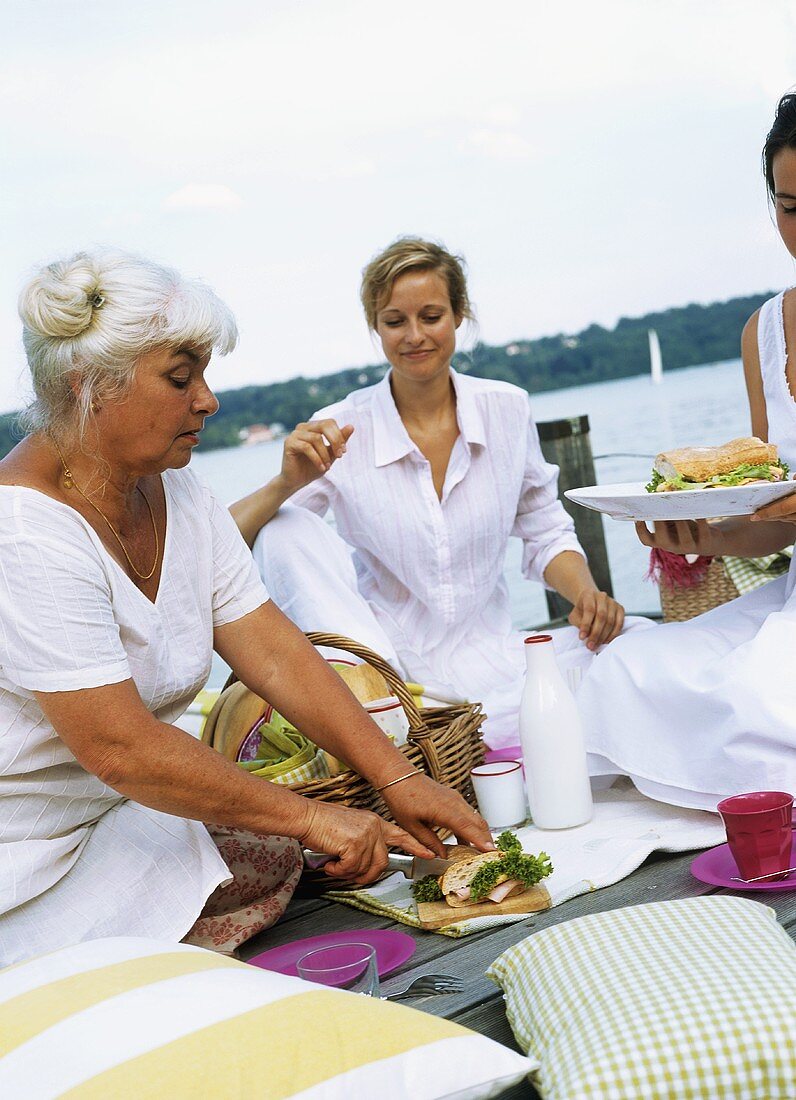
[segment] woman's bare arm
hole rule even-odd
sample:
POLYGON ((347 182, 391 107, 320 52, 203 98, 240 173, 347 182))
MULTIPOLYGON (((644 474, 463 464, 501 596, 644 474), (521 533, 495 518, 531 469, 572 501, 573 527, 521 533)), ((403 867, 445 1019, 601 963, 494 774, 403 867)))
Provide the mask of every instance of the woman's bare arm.
POLYGON ((179 817, 242 828, 258 834, 291 836, 308 847, 338 857, 325 868, 330 875, 365 883, 377 877, 386 868, 387 846, 396 845, 413 854, 429 857, 433 852, 404 830, 370 813, 302 798, 285 787, 251 776, 214 750, 178 728, 159 721, 144 706, 132 680, 92 689, 35 694, 43 712, 81 765, 119 793, 142 804, 179 817))
POLYGON ((749 320, 743 329, 741 343, 744 374, 749 405, 752 434, 763 440, 768 442, 768 428, 765 399, 760 366, 758 342, 758 326, 759 310, 749 320))
MULTIPOLYGON (((375 787, 383 786, 412 770, 405 755, 382 733, 336 673, 301 632, 270 601, 241 619, 215 630, 215 649, 235 670, 237 675, 254 693, 266 699, 308 737, 363 775, 375 787)), ((457 793, 419 773, 385 790, 383 795, 397 821, 414 836, 442 855, 441 844, 432 829, 445 826, 463 841, 486 851, 494 847, 486 824, 457 793)))
POLYGON ((345 453, 346 445, 354 430, 351 425, 339 426, 332 418, 299 424, 284 442, 281 470, 279 474, 264 486, 230 506, 230 511, 247 544, 251 547, 261 529, 293 494, 327 472, 333 463, 345 453))
MULTIPOLYGON (((419 774, 385 791, 394 814, 407 828, 399 828, 373 814, 303 798, 288 789, 251 775, 177 727, 159 721, 145 707, 131 679, 117 684, 72 691, 34 693, 45 715, 81 765, 125 797, 175 816, 246 829, 256 833, 292 836, 310 847, 339 857, 327 870, 331 874, 364 882, 372 880, 384 869, 388 844, 425 857, 442 849, 431 828, 444 824, 464 840, 486 850, 493 845, 487 828, 460 796, 419 774)), ((300 632, 270 603, 218 631, 219 651, 240 666, 241 679, 268 700, 323 747, 351 764, 378 786, 413 769, 364 712, 345 685, 300 632)))
POLYGON ((584 641, 588 648, 594 650, 610 641, 621 632, 624 622, 624 608, 614 599, 598 589, 585 558, 579 553, 572 551, 563 551, 554 557, 545 570, 543 579, 574 606, 569 616, 570 623, 578 628, 580 639, 584 641))

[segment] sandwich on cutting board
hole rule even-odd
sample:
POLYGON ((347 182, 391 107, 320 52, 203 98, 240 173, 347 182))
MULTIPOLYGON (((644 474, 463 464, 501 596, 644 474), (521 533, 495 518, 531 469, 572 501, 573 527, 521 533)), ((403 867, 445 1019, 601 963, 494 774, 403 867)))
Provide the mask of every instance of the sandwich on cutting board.
POLYGON ((658 492, 738 486, 759 482, 780 482, 788 477, 788 466, 779 459, 776 445, 766 443, 756 437, 742 437, 716 447, 687 447, 661 453, 656 456, 651 481, 646 485, 647 492, 658 492))
POLYGON ((424 928, 437 928, 458 921, 479 916, 531 912, 549 908, 551 903, 549 894, 541 880, 553 871, 549 857, 543 851, 537 856, 522 853, 520 841, 507 830, 496 839, 497 851, 482 853, 466 846, 454 845, 446 853, 450 866, 440 877, 429 876, 414 883, 411 888, 418 906, 418 918, 424 928))

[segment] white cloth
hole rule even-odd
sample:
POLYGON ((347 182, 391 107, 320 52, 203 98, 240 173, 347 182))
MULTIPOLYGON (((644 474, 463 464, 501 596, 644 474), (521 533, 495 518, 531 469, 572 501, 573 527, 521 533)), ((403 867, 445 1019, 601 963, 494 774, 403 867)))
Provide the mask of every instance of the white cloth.
POLYGON ((167 471, 163 476, 168 518, 161 579, 155 603, 147 599, 106 551, 93 529, 75 510, 27 487, 0 485, 0 965, 86 938, 123 934, 178 939, 192 926, 213 888, 231 877, 203 824, 167 815, 128 801, 82 768, 45 718, 33 694, 95 687, 133 679, 146 708, 166 723, 178 717, 205 682, 211 665, 213 627, 234 621, 261 605, 268 597, 244 543, 227 510, 186 471, 167 471))
MULTIPOLYGON (((796 791, 796 683, 790 669, 796 636, 796 563, 792 561, 788 575, 687 622, 662 625, 644 633, 617 639, 595 660, 582 681, 578 695, 594 772, 626 772, 643 792, 678 805, 714 809, 719 799, 739 792, 766 789, 796 791)), ((781 294, 762 306, 758 324, 760 360, 768 423, 768 435, 792 470, 796 467, 796 407, 785 376, 786 353, 781 294)))
MULTIPOLYGON (((632 788, 625 778, 606 790, 595 793, 593 819, 581 827, 559 830, 541 830, 532 825, 513 830, 526 852, 537 854, 544 850, 550 857, 554 872, 543 881, 549 892, 553 906, 620 881, 637 869, 652 852, 683 852, 716 845, 724 839, 724 829, 719 816, 699 811, 673 808, 647 798, 632 788)), ((382 915, 391 907, 393 915, 410 923, 417 923, 408 881, 399 873, 363 889, 330 894, 337 900, 382 915)), ((445 929, 445 934, 459 936, 529 919, 527 914, 502 914, 463 920, 445 929)))
POLYGON ((524 541, 523 576, 544 583, 543 572, 556 555, 567 550, 583 554, 570 519, 557 497, 557 467, 544 461, 527 394, 514 385, 451 373, 456 393, 459 433, 450 458, 440 501, 434 488, 430 464, 406 432, 392 397, 388 378, 316 413, 313 419, 330 417, 355 427, 345 455, 323 476, 291 498, 300 508, 286 506, 260 533, 253 552, 275 602, 304 630, 334 630, 371 646, 410 679, 425 685, 431 695, 483 700, 488 717, 487 740, 494 745, 517 743, 516 716, 524 666, 521 635, 514 631, 503 569, 508 538, 515 535, 524 541), (338 533, 346 547, 300 513, 304 508, 320 516, 331 508, 338 533))

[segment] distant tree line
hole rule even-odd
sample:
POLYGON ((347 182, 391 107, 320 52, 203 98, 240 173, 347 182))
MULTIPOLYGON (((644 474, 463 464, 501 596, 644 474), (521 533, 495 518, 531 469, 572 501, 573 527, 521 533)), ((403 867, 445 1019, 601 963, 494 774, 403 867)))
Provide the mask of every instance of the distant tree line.
MULTIPOLYGON (((530 394, 641 374, 649 371, 648 329, 657 330, 665 371, 736 358, 740 353, 740 333, 747 318, 774 292, 770 292, 702 306, 693 304, 635 318, 621 318, 612 330, 593 323, 580 333, 524 340, 495 348, 479 343, 469 355, 458 355, 453 363, 458 370, 479 376, 511 382, 527 390, 530 394)), ((206 424, 201 443, 202 450, 238 445, 241 429, 256 423, 281 424, 290 429, 319 409, 338 400, 354 389, 377 382, 386 372, 386 363, 358 368, 351 368, 313 379, 298 377, 286 382, 249 386, 220 393, 221 410, 206 424)), ((0 415, 0 454, 5 455, 20 437, 15 414, 0 415)))

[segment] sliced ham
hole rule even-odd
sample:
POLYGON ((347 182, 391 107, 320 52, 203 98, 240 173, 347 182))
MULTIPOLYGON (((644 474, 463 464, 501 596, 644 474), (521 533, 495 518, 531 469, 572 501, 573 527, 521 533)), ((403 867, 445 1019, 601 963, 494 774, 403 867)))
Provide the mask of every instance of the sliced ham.
POLYGON ((452 895, 463 900, 469 899, 471 892, 470 887, 468 886, 452 891, 451 890, 452 895))
POLYGON ((487 899, 493 902, 498 903, 502 901, 516 886, 522 885, 519 880, 509 879, 497 885, 487 896, 487 899))

